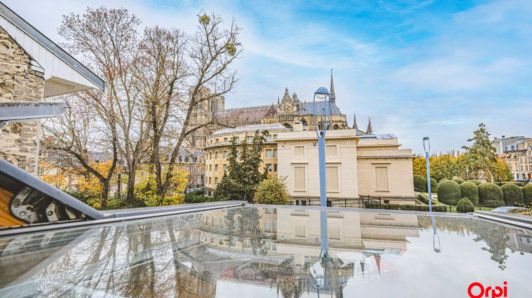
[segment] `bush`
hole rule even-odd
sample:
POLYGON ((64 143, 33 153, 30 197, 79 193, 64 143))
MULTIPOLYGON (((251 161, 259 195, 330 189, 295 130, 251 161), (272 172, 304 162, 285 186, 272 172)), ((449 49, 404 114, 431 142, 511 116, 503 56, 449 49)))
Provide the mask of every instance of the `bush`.
POLYGON ((425 192, 427 183, 426 178, 420 175, 414 175, 414 179, 413 184, 414 182, 414 187, 415 191, 421 192, 425 192))
MULTIPOLYGON (((417 198, 420 201, 426 204, 429 204, 428 199, 429 198, 428 193, 420 193, 417 198)), ((438 201, 433 195, 432 199, 432 203, 433 205, 438 203, 438 201)))
POLYGON ((493 207, 497 207, 503 205, 504 205, 503 194, 501 187, 495 184, 491 183, 483 183, 478 186, 480 203, 481 206, 493 207))
POLYGON ((203 191, 193 191, 195 192, 190 192, 186 194, 185 195, 185 202, 188 203, 195 203, 212 202, 217 200, 213 198, 215 197, 211 197, 205 196, 203 191))
POLYGON ((431 178, 430 180, 431 188, 431 192, 433 193, 437 193, 438 187, 438 183, 436 179, 435 178, 431 178))
POLYGON ((483 181, 477 180, 468 180, 468 182, 471 182, 477 185, 477 186, 483 183, 481 182, 483 181))
POLYGON ((522 187, 522 191, 524 196, 524 200, 527 205, 532 205, 532 184, 528 184, 522 187))
POLYGON ((470 181, 463 182, 465 183, 460 184, 462 198, 468 198, 474 205, 478 205, 479 203, 479 195, 478 186, 474 183, 470 181))
POLYGON ((461 183, 465 182, 465 180, 459 177, 454 177, 452 180, 459 184, 463 184, 461 183))
POLYGON ((501 188, 503 192, 503 197, 506 205, 513 205, 511 206, 522 205, 524 202, 523 193, 520 187, 514 184, 513 184, 507 183, 509 184, 504 184, 501 188))
POLYGON ((277 204, 275 205, 287 204, 289 201, 289 196, 286 187, 285 182, 281 179, 274 176, 270 176, 269 178, 264 180, 260 182, 255 193, 254 200, 253 198, 254 203, 265 204, 277 204))
MULTIPOLYGON (((384 209, 397 210, 418 211, 429 211, 429 206, 425 205, 410 205, 388 204, 383 204, 367 203, 366 205, 365 203, 365 208, 376 209, 384 209)), ((432 210, 435 212, 447 212, 447 206, 439 205, 435 206, 432 206, 432 210)))
POLYGON ((474 212, 474 206, 472 202, 467 198, 463 198, 459 201, 458 201, 456 209, 457 212, 462 213, 474 212))
POLYGON ((437 195, 438 193, 438 200, 443 203, 450 205, 456 205, 456 204, 461 198, 461 192, 460 185, 457 183, 451 180, 447 180, 439 183, 438 188, 437 195))

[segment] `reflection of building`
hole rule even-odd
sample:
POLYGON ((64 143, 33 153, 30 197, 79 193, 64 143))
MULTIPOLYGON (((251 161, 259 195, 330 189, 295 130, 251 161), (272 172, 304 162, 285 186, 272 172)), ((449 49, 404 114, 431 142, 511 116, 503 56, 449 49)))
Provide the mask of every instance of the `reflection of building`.
POLYGON ((17 122, 21 120, 28 120, 48 117, 58 114, 52 103, 42 103, 42 99, 92 88, 104 89, 104 81, 97 76, 14 12, 0 2, 0 101, 1 109, 6 109, 5 104, 9 103, 12 109, 8 116, 13 120, 4 127, 3 117, 0 117, 0 158, 8 161, 31 173, 37 173, 40 126, 38 122, 32 121, 17 122))
POLYGON ((532 180, 532 138, 528 138, 521 136, 507 137, 503 136, 502 138, 495 138, 493 144, 499 157, 503 158, 508 165, 515 180, 532 180))
MULTIPOLYGON (((396 137, 392 135, 357 135, 356 130, 350 129, 330 130, 327 134, 327 193, 332 205, 343 204, 349 199, 364 197, 383 198, 385 203, 413 204, 415 199, 412 181, 412 153, 410 149, 401 149, 396 137)), ((317 156, 317 139, 314 131, 290 131, 278 123, 268 125, 252 125, 217 131, 207 140, 206 159, 207 194, 212 194, 217 184, 221 181, 228 163, 227 158, 230 151, 232 138, 237 138, 237 141, 251 143, 255 131, 268 131, 269 135, 262 154, 263 163, 262 167, 271 173, 286 178, 288 192, 296 204, 308 204, 319 201, 319 188, 317 156)))

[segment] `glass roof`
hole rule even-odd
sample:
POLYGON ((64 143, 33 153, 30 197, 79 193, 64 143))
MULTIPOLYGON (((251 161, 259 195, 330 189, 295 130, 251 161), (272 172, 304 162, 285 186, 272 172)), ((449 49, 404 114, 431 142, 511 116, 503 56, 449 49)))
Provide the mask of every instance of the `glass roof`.
POLYGON ((466 216, 435 216, 435 236, 431 218, 425 215, 368 211, 328 211, 328 230, 331 261, 320 261, 320 210, 291 207, 259 207, 247 206, 148 219, 0 238, 0 297, 50 296, 179 297, 310 297, 323 296, 348 297, 462 297, 467 295, 467 286, 476 280, 487 286, 501 286, 507 280, 508 294, 513 297, 527 297, 532 273, 532 232, 466 216))

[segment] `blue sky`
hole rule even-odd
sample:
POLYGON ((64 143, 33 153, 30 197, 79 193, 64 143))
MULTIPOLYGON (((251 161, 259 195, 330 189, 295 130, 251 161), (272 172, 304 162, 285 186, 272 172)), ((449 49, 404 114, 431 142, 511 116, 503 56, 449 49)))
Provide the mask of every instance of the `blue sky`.
POLYGON ((62 15, 71 12, 81 12, 88 6, 126 7, 139 16, 146 26, 159 25, 193 31, 197 14, 201 11, 218 13, 228 21, 234 18, 242 29, 243 55, 236 65, 239 81, 234 92, 226 98, 227 105, 231 107, 273 103, 286 87, 303 99, 310 100, 314 89, 319 86, 328 84, 330 67, 334 69, 337 103, 349 119, 356 113, 359 126, 365 127, 370 116, 376 133, 395 133, 405 147, 421 153, 421 138, 426 135, 431 137, 433 151, 442 152, 461 148, 479 123, 484 121, 493 136, 510 135, 532 135, 532 1, 469 1, 465 0, 447 1, 233 1, 170 1, 112 0, 78 1, 56 0, 44 1, 4 0, 4 2, 53 39, 60 40, 57 31, 62 15))

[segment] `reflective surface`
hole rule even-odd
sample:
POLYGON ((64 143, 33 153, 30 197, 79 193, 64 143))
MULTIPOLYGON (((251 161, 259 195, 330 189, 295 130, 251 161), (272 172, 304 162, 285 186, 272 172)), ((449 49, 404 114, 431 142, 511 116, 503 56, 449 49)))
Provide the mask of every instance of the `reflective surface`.
POLYGON ((467 217, 435 216, 436 242, 430 217, 410 214, 346 211, 328 211, 329 261, 320 261, 320 209, 243 207, 130 222, 27 235, 10 238, 0 238, 0 296, 12 297, 33 296, 43 297, 60 296, 167 297, 312 297, 318 296, 353 297, 467 297, 467 286, 476 280, 487 286, 500 286, 507 280, 508 297, 526 297, 530 295, 529 283, 532 277, 532 232, 467 217))

